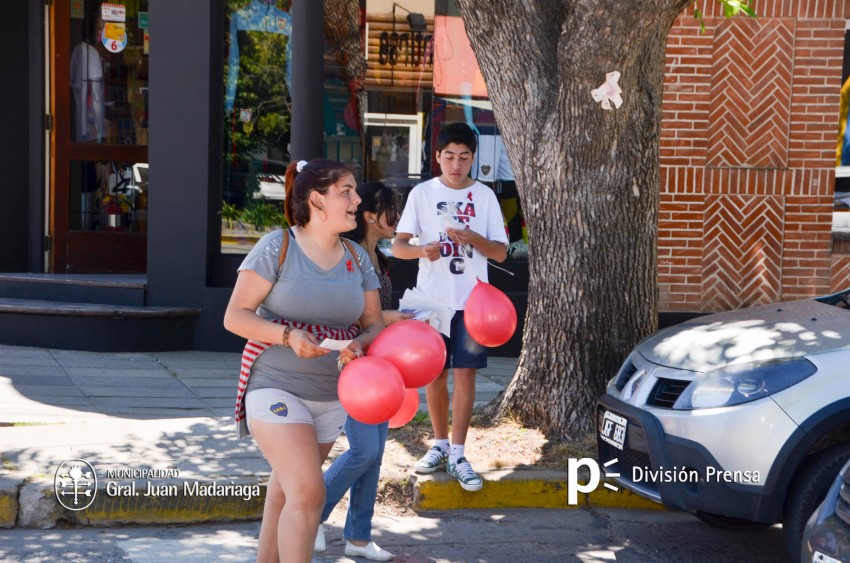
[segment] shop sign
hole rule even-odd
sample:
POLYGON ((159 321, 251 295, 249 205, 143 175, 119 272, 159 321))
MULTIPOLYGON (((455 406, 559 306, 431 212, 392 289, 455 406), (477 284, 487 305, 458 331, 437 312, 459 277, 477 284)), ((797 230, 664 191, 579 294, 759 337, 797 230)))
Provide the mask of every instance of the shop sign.
POLYGON ((85 9, 84 0, 72 0, 70 8, 70 17, 74 19, 85 19, 85 9))
POLYGON ((126 7, 122 4, 117 4, 103 3, 101 6, 101 17, 106 22, 126 22, 126 7))
POLYGON ((127 35, 124 23, 105 22, 101 37, 102 43, 109 53, 118 53, 123 51, 127 44, 127 35))
POLYGON ((393 66, 400 65, 412 67, 421 67, 425 64, 432 66, 432 51, 429 47, 433 38, 433 34, 384 32, 379 35, 379 56, 378 61, 380 65, 388 65, 393 66))
POLYGON ((367 24, 367 71, 366 82, 367 87, 386 86, 419 87, 431 84, 433 67, 434 39, 433 29, 434 23, 433 17, 425 16, 427 30, 423 32, 410 30, 407 21, 402 19, 393 22, 392 16, 381 14, 374 14, 369 16, 367 24))
POLYGON ((145 29, 149 28, 149 12, 138 12, 138 27, 141 29, 145 29))

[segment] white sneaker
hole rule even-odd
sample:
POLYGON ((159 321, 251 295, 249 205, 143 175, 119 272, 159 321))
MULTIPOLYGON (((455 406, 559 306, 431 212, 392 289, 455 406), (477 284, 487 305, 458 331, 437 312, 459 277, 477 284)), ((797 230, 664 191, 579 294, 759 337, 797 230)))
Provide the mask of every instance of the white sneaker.
POLYGON ((479 476, 475 473, 467 459, 464 457, 459 457, 454 464, 449 460, 446 469, 448 474, 457 479, 462 488, 468 491, 476 491, 481 490, 483 486, 483 482, 479 476))
POLYGON ((389 561, 394 559, 394 555, 391 553, 379 547, 375 542, 371 542, 362 547, 355 545, 346 540, 346 546, 344 552, 345 555, 352 557, 362 557, 376 561, 389 561))
POLYGON ((449 455, 437 446, 432 446, 422 458, 415 463, 414 468, 414 472, 422 474, 428 474, 433 473, 439 469, 445 468, 449 455))
POLYGON ((314 544, 314 552, 324 552, 326 549, 326 543, 324 530, 324 526, 320 523, 318 527, 317 533, 314 544))

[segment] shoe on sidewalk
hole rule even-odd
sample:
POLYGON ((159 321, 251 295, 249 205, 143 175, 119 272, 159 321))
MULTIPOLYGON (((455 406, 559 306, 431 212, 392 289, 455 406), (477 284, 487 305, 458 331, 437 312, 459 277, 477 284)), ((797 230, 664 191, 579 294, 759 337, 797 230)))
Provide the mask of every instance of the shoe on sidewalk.
POLYGON ((391 553, 381 548, 374 542, 370 542, 365 546, 361 547, 346 541, 346 546, 344 552, 345 556, 356 557, 362 557, 376 561, 389 561, 394 559, 394 555, 391 553))
POLYGON ((422 458, 415 463, 414 468, 414 472, 422 474, 430 474, 446 466, 448 455, 443 450, 436 446, 432 446, 422 458))
POLYGON ((318 527, 317 533, 314 544, 314 552, 318 552, 320 553, 326 551, 326 543, 324 529, 324 525, 320 523, 318 527))
POLYGON ((467 459, 464 457, 459 457, 455 463, 448 463, 446 469, 449 475, 457 479, 463 489, 474 492, 483 488, 483 480, 475 473, 467 459))

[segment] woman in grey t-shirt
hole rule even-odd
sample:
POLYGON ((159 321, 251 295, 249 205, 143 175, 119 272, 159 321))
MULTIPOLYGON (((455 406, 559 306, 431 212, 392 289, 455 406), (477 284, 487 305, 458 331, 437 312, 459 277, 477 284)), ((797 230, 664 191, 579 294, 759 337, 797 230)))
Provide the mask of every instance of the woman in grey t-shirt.
POLYGON ((259 538, 258 560, 278 560, 283 553, 287 560, 310 562, 325 493, 321 466, 341 430, 347 416, 337 398, 336 387, 340 367, 360 356, 384 326, 378 292, 379 282, 364 250, 356 244, 343 244, 338 235, 356 227, 355 215, 360 199, 356 192, 354 176, 345 165, 329 160, 291 163, 286 172, 286 217, 292 226, 285 236, 282 230, 264 236, 244 260, 224 317, 225 328, 249 340, 243 355, 243 374, 249 375, 244 398, 247 426, 272 468, 259 538), (326 337, 352 342, 337 355, 318 344, 326 337))

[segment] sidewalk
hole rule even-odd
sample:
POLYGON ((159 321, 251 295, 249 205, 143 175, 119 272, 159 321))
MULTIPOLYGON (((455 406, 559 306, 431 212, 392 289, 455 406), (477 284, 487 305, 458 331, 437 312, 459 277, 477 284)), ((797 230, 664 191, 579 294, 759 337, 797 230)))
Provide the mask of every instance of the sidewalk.
MULTIPOLYGON (((179 523, 260 518, 269 466, 252 440, 236 440, 232 415, 240 355, 235 353, 185 352, 139 353, 100 353, 0 346, 0 527, 53 527, 59 519, 100 526, 130 523, 179 523), (92 465, 99 481, 92 505, 84 510, 68 511, 57 502, 54 478, 63 461, 81 459, 92 465)), ((411 483, 414 506, 420 510, 499 506, 565 506, 565 473, 503 470, 482 473, 488 483, 481 493, 467 493, 446 475, 402 477, 411 483)), ((476 404, 483 404, 496 397, 514 374, 516 358, 490 358, 490 367, 478 373, 476 404)), ((631 494, 613 495, 602 489, 599 503, 612 506, 644 506, 631 494)), ((421 408, 425 409, 424 390, 420 390, 421 408)))

